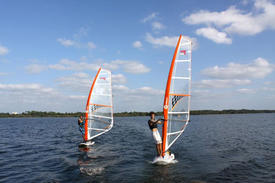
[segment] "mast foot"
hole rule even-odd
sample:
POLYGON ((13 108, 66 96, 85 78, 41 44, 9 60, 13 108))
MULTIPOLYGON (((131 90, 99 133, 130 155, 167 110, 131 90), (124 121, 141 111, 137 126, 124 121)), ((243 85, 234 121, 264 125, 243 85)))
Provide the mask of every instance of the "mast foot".
POLYGON ((175 160, 175 158, 174 154, 165 153, 165 156, 163 157, 161 156, 155 157, 152 163, 152 164, 163 165, 173 164, 178 162, 179 161, 175 160))

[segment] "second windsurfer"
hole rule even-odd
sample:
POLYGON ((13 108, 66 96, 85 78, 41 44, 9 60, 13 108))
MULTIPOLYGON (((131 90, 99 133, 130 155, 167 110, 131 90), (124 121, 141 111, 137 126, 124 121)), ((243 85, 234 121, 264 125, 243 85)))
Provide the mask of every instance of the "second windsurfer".
MULTIPOLYGON (((82 134, 83 137, 84 135, 84 121, 82 116, 80 116, 78 120, 79 129, 82 134)), ((83 138, 84 140, 84 137, 83 138)))

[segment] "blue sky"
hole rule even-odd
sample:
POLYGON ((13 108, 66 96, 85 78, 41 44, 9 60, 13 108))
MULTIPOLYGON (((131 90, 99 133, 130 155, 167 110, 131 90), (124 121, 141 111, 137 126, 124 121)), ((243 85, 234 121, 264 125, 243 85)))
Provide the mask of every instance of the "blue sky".
POLYGON ((275 109, 275 58, 274 54, 275 30, 275 1, 270 0, 240 1, 231 0, 201 1, 57 1, 14 1, 1 1, 0 12, 1 27, 0 32, 0 112, 21 112, 29 110, 58 111, 65 112, 84 111, 89 88, 99 66, 112 70, 113 76, 114 110, 118 112, 123 111, 147 111, 155 110, 160 111, 162 107, 164 91, 170 64, 179 34, 182 34, 192 39, 194 45, 192 59, 192 109, 275 109))

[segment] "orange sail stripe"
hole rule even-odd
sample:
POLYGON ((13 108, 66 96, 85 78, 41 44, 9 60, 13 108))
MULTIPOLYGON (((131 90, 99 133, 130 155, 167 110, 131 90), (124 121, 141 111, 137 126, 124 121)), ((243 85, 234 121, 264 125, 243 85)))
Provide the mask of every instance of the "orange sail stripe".
POLYGON ((105 107, 111 107, 109 108, 113 107, 109 105, 97 104, 89 104, 92 105, 105 107))
POLYGON ((88 139, 88 113, 89 107, 90 103, 89 105, 91 95, 96 81, 99 74, 101 70, 101 68, 99 68, 99 69, 94 80, 92 85, 90 91, 87 102, 86 107, 86 113, 85 117, 86 115, 85 124, 85 134, 84 138, 86 142, 88 139))
POLYGON ((188 94, 179 94, 171 93, 168 95, 175 96, 184 96, 182 97, 187 96, 192 96, 188 94))
POLYGON ((164 115, 164 121, 162 129, 162 142, 163 140, 162 147, 162 157, 164 157, 165 153, 166 139, 167 129, 168 113, 169 97, 171 81, 174 67, 176 58, 177 56, 177 51, 178 51, 182 36, 181 34, 178 40, 176 48, 173 56, 173 60, 172 60, 171 64, 167 81, 166 88, 165 96, 164 101, 163 113, 164 115))

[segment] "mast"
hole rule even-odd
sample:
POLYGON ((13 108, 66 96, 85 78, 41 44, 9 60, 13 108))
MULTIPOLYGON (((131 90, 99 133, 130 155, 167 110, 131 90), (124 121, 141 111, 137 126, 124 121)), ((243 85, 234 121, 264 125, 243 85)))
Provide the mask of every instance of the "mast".
POLYGON ((171 81, 174 67, 177 54, 181 40, 182 36, 181 34, 178 40, 177 44, 173 57, 171 64, 170 69, 166 86, 166 90, 165 93, 163 109, 164 121, 162 129, 162 142, 163 140, 162 147, 162 157, 164 157, 167 144, 166 145, 167 135, 167 129, 168 115, 169 101, 169 97, 171 81))
POLYGON ((84 137, 85 141, 88 141, 88 120, 89 116, 88 115, 89 111, 90 99, 95 83, 101 70, 101 69, 100 67, 97 73, 95 78, 94 79, 93 83, 91 87, 87 101, 86 107, 86 111, 85 118, 86 116, 85 121, 85 135, 84 137))

